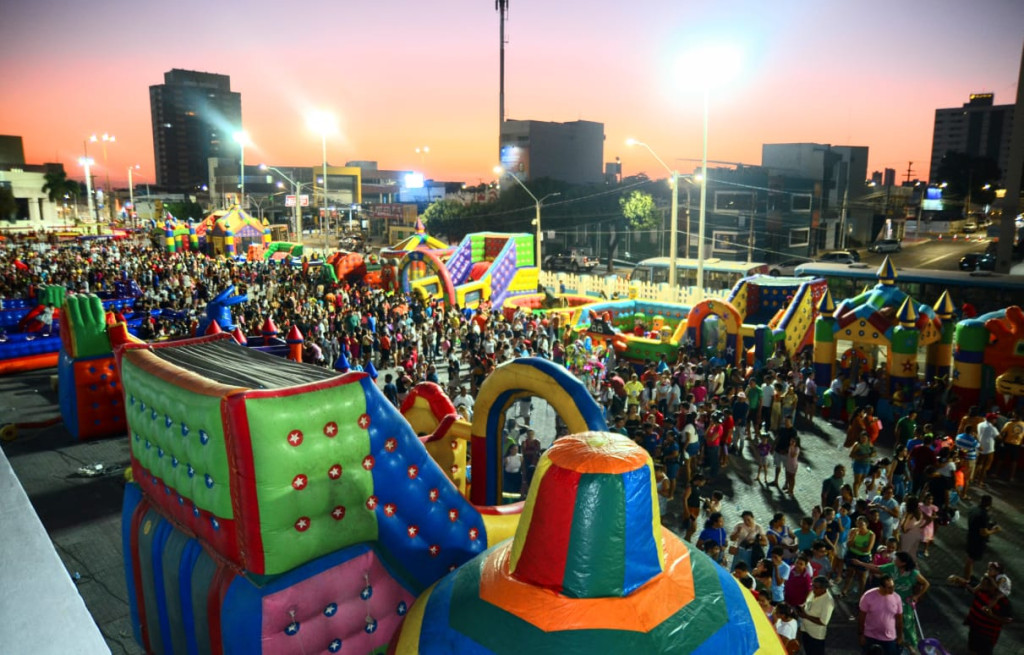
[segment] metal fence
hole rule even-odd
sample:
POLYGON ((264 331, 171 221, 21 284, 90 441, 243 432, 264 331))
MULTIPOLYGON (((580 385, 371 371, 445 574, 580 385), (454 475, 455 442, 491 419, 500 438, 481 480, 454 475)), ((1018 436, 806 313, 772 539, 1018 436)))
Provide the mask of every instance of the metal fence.
POLYGON ((569 273, 544 271, 541 278, 544 285, 560 293, 592 296, 596 299, 623 299, 634 298, 640 300, 675 303, 692 306, 701 299, 727 299, 732 290, 726 289, 712 290, 707 288, 699 298, 696 287, 678 287, 673 289, 666 283, 657 284, 644 282, 632 282, 620 275, 581 275, 569 273))

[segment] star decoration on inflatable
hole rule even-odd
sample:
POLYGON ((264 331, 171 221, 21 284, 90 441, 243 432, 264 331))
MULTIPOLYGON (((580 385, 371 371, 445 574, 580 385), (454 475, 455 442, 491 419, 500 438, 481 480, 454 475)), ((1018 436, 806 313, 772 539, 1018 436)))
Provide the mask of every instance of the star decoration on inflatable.
POLYGON ((297 446, 301 444, 303 440, 303 433, 299 430, 292 430, 288 436, 288 440, 289 444, 293 446, 297 446))

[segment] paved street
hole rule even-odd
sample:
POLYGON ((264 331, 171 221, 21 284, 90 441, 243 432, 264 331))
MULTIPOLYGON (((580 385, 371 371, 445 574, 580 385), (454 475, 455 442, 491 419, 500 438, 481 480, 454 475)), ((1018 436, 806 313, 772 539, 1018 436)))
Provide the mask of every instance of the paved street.
MULTIPOLYGON (((966 253, 984 252, 989 242, 984 236, 972 235, 967 240, 962 234, 958 239, 930 237, 925 241, 915 244, 908 240, 904 244, 902 252, 888 255, 896 266, 904 268, 926 268, 940 270, 958 270, 958 262, 966 253)), ((881 265, 886 255, 868 252, 866 248, 859 248, 862 263, 881 265)))

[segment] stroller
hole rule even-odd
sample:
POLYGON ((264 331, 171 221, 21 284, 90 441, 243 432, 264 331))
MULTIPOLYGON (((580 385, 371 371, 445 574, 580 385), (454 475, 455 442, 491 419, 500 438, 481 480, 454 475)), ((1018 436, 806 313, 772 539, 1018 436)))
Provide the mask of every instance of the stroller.
POLYGON ((917 647, 919 655, 953 655, 947 650, 946 650, 939 640, 934 638, 925 638, 921 624, 916 609, 916 605, 914 605, 914 618, 918 633, 920 637, 917 647))

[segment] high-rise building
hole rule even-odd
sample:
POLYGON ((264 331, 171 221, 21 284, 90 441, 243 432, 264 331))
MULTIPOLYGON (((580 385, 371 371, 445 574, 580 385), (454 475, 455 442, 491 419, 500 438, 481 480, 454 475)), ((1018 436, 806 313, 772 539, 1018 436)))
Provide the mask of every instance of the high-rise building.
POLYGON ((504 169, 523 180, 549 178, 573 184, 598 184, 604 182, 603 159, 604 132, 602 123, 581 120, 565 123, 525 120, 506 120, 501 129, 501 159, 504 169))
POLYGON ((239 145, 233 140, 233 133, 241 128, 241 99, 239 93, 230 91, 230 76, 177 69, 164 73, 164 84, 150 86, 150 95, 156 177, 157 184, 170 190, 187 191, 207 183, 209 157, 239 158, 239 145))
POLYGON ((994 105, 994 94, 990 93, 971 94, 968 102, 957 108, 936 109, 929 180, 933 185, 942 182, 938 178, 938 169, 942 159, 948 152, 965 154, 975 157, 986 157, 995 161, 1004 176, 1009 164, 1010 142, 1013 124, 1014 105, 994 105))

